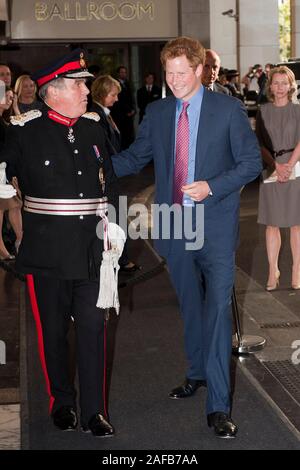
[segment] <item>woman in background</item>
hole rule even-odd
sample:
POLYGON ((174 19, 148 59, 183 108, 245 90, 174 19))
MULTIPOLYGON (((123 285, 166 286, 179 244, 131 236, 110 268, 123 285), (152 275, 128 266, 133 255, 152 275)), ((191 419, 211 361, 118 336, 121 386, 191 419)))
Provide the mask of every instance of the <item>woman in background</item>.
POLYGON ((20 76, 16 81, 14 90, 17 96, 17 106, 14 106, 14 114, 20 114, 17 112, 24 113, 36 109, 42 109, 42 103, 38 100, 36 92, 37 90, 36 84, 31 80, 30 76, 25 74, 20 76))
MULTIPOLYGON (((0 259, 8 261, 12 260, 16 257, 9 253, 4 243, 2 236, 2 231, 4 212, 8 209, 8 217, 11 225, 16 236, 15 246, 17 251, 22 239, 22 220, 21 211, 22 203, 20 197, 15 196, 9 199, 0 199, 0 259)), ((12 112, 12 108, 14 99, 14 95, 12 89, 7 89, 5 97, 5 103, 0 104, 0 146, 2 146, 4 142, 9 123, 9 118, 12 112)), ((6 184, 6 181, 0 181, 0 183, 6 184)), ((12 182, 17 185, 16 181, 12 182)))
POLYGON ((293 261, 291 285, 293 289, 300 289, 300 212, 299 208, 300 194, 300 178, 296 176, 295 170, 298 170, 299 163, 297 163, 300 155, 300 119, 300 105, 293 102, 297 88, 294 73, 288 67, 282 66, 271 69, 266 88, 268 98, 270 102, 261 106, 257 116, 256 129, 257 136, 260 143, 262 156, 270 176, 260 183, 258 215, 258 223, 266 225, 266 244, 269 266, 269 275, 266 287, 268 291, 275 290, 279 284, 280 272, 278 266, 278 261, 281 245, 281 239, 280 228, 290 228, 290 243, 293 261))

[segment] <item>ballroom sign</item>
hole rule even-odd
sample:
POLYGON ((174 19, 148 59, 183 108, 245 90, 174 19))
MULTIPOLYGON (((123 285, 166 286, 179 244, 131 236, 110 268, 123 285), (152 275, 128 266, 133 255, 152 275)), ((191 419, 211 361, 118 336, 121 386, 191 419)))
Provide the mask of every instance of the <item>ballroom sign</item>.
POLYGON ((175 37, 178 33, 178 2, 174 0, 132 0, 128 1, 120 0, 109 1, 93 0, 45 0, 41 1, 27 0, 12 0, 11 36, 13 40, 39 40, 47 39, 52 40, 77 39, 108 39, 112 40, 125 39, 148 39, 175 37))

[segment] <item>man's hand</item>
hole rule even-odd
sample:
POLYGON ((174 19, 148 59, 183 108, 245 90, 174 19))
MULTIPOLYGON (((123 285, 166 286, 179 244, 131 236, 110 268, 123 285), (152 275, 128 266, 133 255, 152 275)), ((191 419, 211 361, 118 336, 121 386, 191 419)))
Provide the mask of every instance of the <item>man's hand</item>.
POLYGON ((207 182, 205 181, 198 181, 191 184, 183 186, 181 190, 186 194, 194 201, 200 202, 206 198, 209 194, 211 190, 207 182))
POLYGON ((5 199, 9 199, 16 195, 16 191, 14 187, 12 185, 8 184, 0 184, 0 198, 5 199))

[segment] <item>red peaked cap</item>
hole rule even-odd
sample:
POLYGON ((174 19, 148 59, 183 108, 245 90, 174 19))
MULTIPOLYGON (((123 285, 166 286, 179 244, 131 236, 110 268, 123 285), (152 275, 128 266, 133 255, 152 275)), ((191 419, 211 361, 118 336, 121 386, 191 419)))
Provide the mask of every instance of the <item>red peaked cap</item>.
POLYGON ((36 72, 31 76, 32 80, 36 82, 39 87, 51 81, 61 77, 72 78, 82 78, 95 77, 88 71, 84 56, 84 51, 81 49, 76 49, 48 66, 36 72))

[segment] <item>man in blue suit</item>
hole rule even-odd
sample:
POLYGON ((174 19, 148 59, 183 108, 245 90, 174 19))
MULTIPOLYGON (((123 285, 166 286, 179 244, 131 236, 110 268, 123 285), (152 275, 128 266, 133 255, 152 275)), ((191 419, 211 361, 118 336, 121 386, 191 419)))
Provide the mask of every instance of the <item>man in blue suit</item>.
MULTIPOLYGON (((230 367, 232 332, 231 309, 231 297, 234 280, 235 254, 238 238, 240 189, 246 184, 257 177, 261 170, 261 158, 255 135, 250 127, 245 109, 240 101, 231 97, 205 90, 201 83, 201 76, 205 59, 205 49, 196 39, 180 37, 167 42, 161 54, 161 60, 166 72, 166 82, 174 95, 149 105, 135 141, 128 149, 113 157, 113 165, 117 176, 137 173, 153 158, 155 167, 155 203, 171 205, 176 202, 175 211, 187 209, 192 213, 191 226, 198 232, 203 229, 202 219, 198 217, 197 205, 203 204, 204 210, 204 246, 190 249, 184 236, 179 239, 175 236, 158 238, 155 243, 156 249, 167 261, 171 279, 177 294, 184 323, 184 334, 188 368, 184 383, 171 391, 170 398, 178 399, 189 397, 201 386, 207 386, 207 403, 206 408, 208 425, 213 428, 217 436, 223 438, 234 438, 238 428, 231 418, 230 385, 230 367), (182 162, 185 157, 187 169, 182 170, 182 162), (180 180, 180 174, 185 172, 185 180, 180 180)), ((170 223, 175 224, 175 214, 170 223)))

